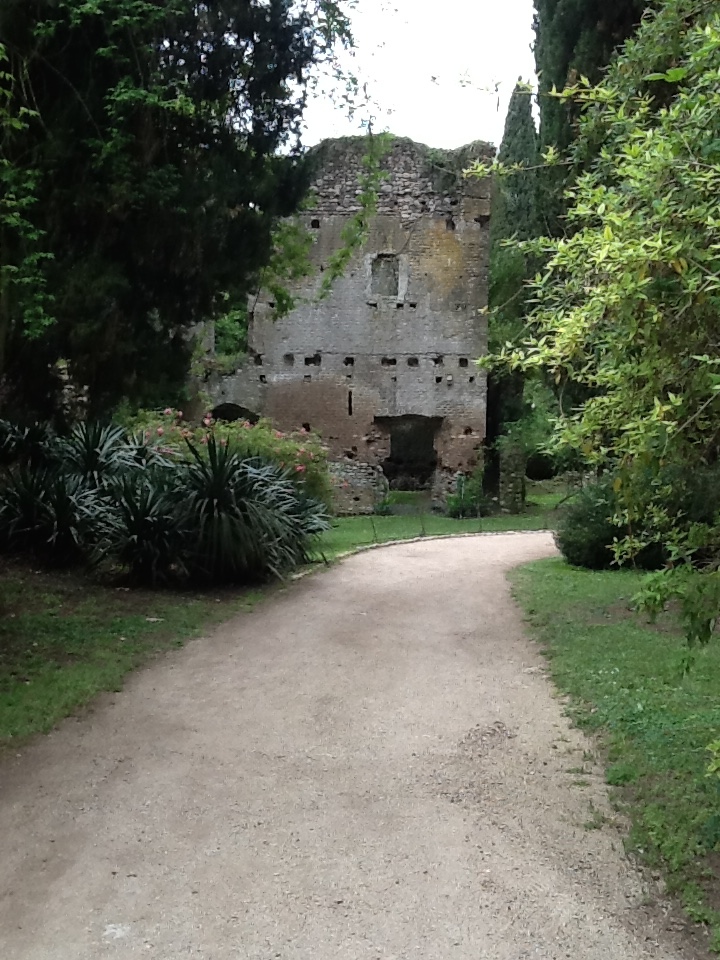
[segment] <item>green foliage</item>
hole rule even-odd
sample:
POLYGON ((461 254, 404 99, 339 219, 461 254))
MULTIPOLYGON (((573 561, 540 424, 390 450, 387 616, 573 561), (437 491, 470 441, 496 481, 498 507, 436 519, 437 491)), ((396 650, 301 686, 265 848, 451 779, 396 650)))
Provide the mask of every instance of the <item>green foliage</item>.
POLYGON ((315 66, 334 62, 334 48, 351 43, 344 0, 310 0, 301 4, 237 0, 191 4, 181 0, 159 3, 148 0, 37 0, 8 0, 0 10, 0 34, 4 43, 0 63, 0 362, 15 409, 31 408, 51 391, 49 373, 58 359, 67 359, 72 380, 88 387, 92 409, 108 409, 122 397, 150 403, 181 394, 192 351, 186 332, 198 323, 240 308, 272 256, 276 224, 296 209, 307 186, 308 168, 297 148, 301 117, 315 66))
POLYGON ((39 559, 65 565, 85 561, 110 572, 126 572, 133 582, 150 586, 175 582, 244 582, 282 574, 307 559, 312 539, 327 526, 325 505, 307 495, 301 472, 241 453, 231 441, 207 429, 196 444, 188 429, 175 446, 161 446, 163 427, 152 443, 147 432, 130 437, 119 427, 83 423, 67 437, 52 441, 46 459, 52 466, 38 468, 21 461, 8 469, 0 490, 0 547, 7 552, 29 553, 39 559))
POLYGON ((531 110, 531 90, 526 84, 518 83, 510 100, 503 138, 497 158, 504 167, 513 169, 512 175, 496 177, 493 186, 493 207, 491 223, 491 242, 489 306, 491 310, 489 328, 489 346, 494 351, 509 340, 514 341, 522 331, 526 309, 525 282, 530 271, 523 253, 514 245, 504 242, 510 239, 526 240, 537 235, 538 229, 535 201, 538 156, 537 137, 531 110))
MULTIPOLYGON (((525 84, 518 82, 511 98, 496 167, 500 171, 512 171, 511 175, 494 177, 490 242, 488 343, 490 350, 497 350, 509 342, 515 342, 524 330, 527 310, 527 279, 532 270, 525 256, 510 240, 525 240, 537 234, 537 221, 535 206, 537 155, 537 137, 531 110, 531 89, 525 84)), ((531 412, 531 406, 524 400, 525 377, 502 370, 492 370, 488 376, 487 457, 486 487, 496 493, 499 485, 499 441, 511 442, 517 447, 520 432, 528 433, 520 425, 531 412), (509 433, 516 435, 510 441, 509 433)), ((523 451, 532 452, 532 447, 522 446, 523 451)))
POLYGON ((471 476, 467 477, 461 474, 457 479, 455 492, 447 497, 447 511, 449 516, 456 519, 487 516, 491 512, 490 503, 484 495, 483 486, 483 469, 476 469, 471 476))
MULTIPOLYGON (((599 82, 614 52, 635 32, 647 5, 646 0, 535 0, 535 54, 540 112, 539 149, 544 154, 549 150, 551 159, 558 161, 575 139, 577 132, 578 109, 574 101, 555 98, 553 92, 575 84, 581 76, 595 84, 599 82)), ((538 170, 536 182, 538 215, 541 222, 539 233, 557 236, 565 233, 564 215, 566 207, 563 194, 575 171, 572 165, 552 162, 538 170)))
POLYGON ((77 475, 61 473, 55 469, 37 468, 23 465, 7 476, 0 493, 0 548, 6 552, 30 552, 41 560, 55 564, 67 565, 79 562, 89 541, 93 520, 98 514, 98 500, 94 493, 77 475))
POLYGON ((320 500, 329 506, 331 502, 331 492, 327 464, 327 451, 318 434, 304 430, 287 433, 278 430, 270 420, 262 419, 253 425, 248 421, 227 422, 213 419, 211 413, 206 413, 199 425, 185 421, 182 411, 167 407, 163 412, 141 411, 125 421, 124 425, 127 430, 169 455, 184 455, 187 441, 205 447, 214 436, 222 446, 229 445, 244 458, 263 458, 288 471, 306 496, 320 500))
POLYGON ((714 5, 671 0, 643 22, 636 39, 629 42, 597 88, 583 80, 562 95, 584 107, 576 153, 596 156, 568 193, 571 236, 558 240, 542 239, 521 248, 546 257, 548 265, 533 284, 532 336, 523 347, 501 350, 502 362, 514 369, 546 371, 557 383, 578 382, 592 395, 581 407, 565 412, 558 424, 558 440, 583 454, 589 462, 616 471, 619 497, 618 523, 633 534, 622 539, 619 556, 637 554, 647 543, 664 542, 670 569, 663 579, 668 599, 679 587, 693 598, 694 615, 688 610, 688 637, 708 638, 720 604, 719 574, 720 540, 717 518, 694 522, 674 509, 666 477, 668 467, 700 471, 717 460, 720 383, 716 353, 717 316, 720 311, 720 276, 716 267, 720 233, 716 199, 720 188, 720 92, 716 81, 720 64, 720 18, 714 5), (690 561, 704 572, 694 582, 684 574, 672 586, 676 568, 690 561))
MULTIPOLYGON (((607 569, 616 565, 615 543, 623 537, 624 531, 614 518, 617 511, 617 498, 613 489, 613 480, 609 478, 589 485, 582 489, 562 512, 555 535, 556 542, 564 558, 572 565, 594 570, 607 569)), ((636 567, 644 569, 655 569, 663 564, 663 551, 654 545, 648 545, 638 554, 626 560, 636 567)))

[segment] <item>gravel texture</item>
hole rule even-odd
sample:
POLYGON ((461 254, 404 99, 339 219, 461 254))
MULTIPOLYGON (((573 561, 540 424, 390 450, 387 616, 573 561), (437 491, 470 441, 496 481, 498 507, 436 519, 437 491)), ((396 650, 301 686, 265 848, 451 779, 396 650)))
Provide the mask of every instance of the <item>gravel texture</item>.
POLYGON ((686 956, 658 909, 649 907, 643 881, 624 855, 599 769, 586 762, 583 776, 568 772, 583 765, 588 742, 569 726, 513 602, 504 576, 507 568, 554 552, 550 534, 534 533, 399 545, 351 557, 322 574, 301 580, 211 635, 135 674, 122 693, 102 698, 88 716, 70 721, 3 763, 0 774, 0 956, 13 960, 95 960, 131 958, 237 960, 676 960, 686 956))

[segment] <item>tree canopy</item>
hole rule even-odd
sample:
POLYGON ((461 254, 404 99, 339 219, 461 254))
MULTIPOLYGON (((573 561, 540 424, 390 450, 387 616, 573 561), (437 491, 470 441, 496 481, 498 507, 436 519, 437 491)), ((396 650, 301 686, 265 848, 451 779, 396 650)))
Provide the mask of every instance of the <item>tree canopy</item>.
POLYGON ((631 554, 651 542, 661 542, 667 551, 669 570, 653 588, 656 600, 677 590, 685 599, 689 636, 706 640, 720 608, 720 525, 689 523, 673 506, 684 478, 716 466, 720 449, 720 360, 717 347, 720 312, 720 219, 716 211, 720 185, 720 13, 712 0, 669 0, 644 20, 635 39, 628 41, 598 86, 581 79, 561 95, 583 109, 574 157, 588 166, 567 194, 569 235, 560 239, 543 238, 523 245, 523 251, 547 258, 547 266, 532 284, 532 337, 521 347, 505 347, 500 358, 513 369, 546 371, 558 384, 569 380, 586 386, 592 395, 580 408, 564 410, 558 422, 558 440, 582 452, 590 465, 614 472, 619 514, 627 535, 617 547, 619 554, 631 554))
POLYGON ((0 11, 0 137, 0 354, 5 394, 17 409, 52 393, 48 372, 60 358, 67 360, 74 380, 87 386, 92 406, 102 410, 122 398, 169 401, 185 379, 192 326, 243 300, 254 277, 271 256, 273 226, 296 208, 307 186, 307 172, 298 145, 299 125, 314 65, 332 59, 336 44, 350 43, 345 0, 206 0, 201 4, 181 0, 6 0, 0 11))

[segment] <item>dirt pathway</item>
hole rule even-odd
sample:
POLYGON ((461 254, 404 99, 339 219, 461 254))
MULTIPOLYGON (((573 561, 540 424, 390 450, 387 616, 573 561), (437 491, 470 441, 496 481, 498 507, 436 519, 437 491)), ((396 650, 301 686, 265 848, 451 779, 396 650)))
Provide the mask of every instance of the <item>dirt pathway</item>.
POLYGON ((322 574, 296 583, 270 602, 134 677, 123 693, 106 699, 85 719, 70 722, 2 766, 0 794, 0 956, 9 960, 102 960, 108 958, 246 960, 668 960, 682 956, 643 905, 644 892, 612 828, 589 829, 608 808, 601 778, 572 776, 588 744, 568 726, 510 598, 503 572, 515 564, 552 553, 551 538, 543 533, 413 543, 358 555, 322 574))

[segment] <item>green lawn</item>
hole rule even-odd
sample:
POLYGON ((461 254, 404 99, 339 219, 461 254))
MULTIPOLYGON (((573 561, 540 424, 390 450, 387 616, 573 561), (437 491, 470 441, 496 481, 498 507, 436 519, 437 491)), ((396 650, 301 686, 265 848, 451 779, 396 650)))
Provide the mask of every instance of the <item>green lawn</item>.
MULTIPOLYGON (((529 485, 527 511, 519 515, 497 515, 489 517, 457 520, 427 512, 421 508, 417 512, 398 516, 378 516, 346 517, 335 520, 331 529, 321 539, 318 550, 318 558, 331 559, 364 546, 426 536, 441 536, 474 533, 553 529, 557 515, 556 507, 567 495, 566 487, 560 484, 549 482, 529 485)), ((394 504, 409 505, 417 501, 418 494, 393 494, 389 495, 394 504)))
POLYGON ((600 735, 606 757, 608 782, 617 788, 617 797, 633 822, 628 845, 652 865, 663 869, 670 889, 679 894, 690 917, 712 927, 714 948, 720 952, 720 781, 706 777, 708 743, 720 737, 720 638, 695 653, 689 673, 683 673, 688 654, 676 618, 666 613, 655 626, 631 610, 631 601, 642 576, 629 571, 595 572, 577 570, 556 559, 534 563, 512 573, 516 593, 546 651, 556 685, 571 698, 570 714, 579 725, 600 735))
POLYGON ((218 591, 210 595, 133 591, 95 585, 76 574, 40 573, 24 566, 5 564, 0 572, 0 750, 32 734, 49 730, 61 719, 89 702, 99 691, 119 690, 127 673, 161 652, 176 646, 236 612, 254 605, 260 593, 218 591))
POLYGON ((323 535, 317 552, 329 559, 367 545, 426 536, 439 536, 486 532, 496 532, 522 530, 540 530, 550 528, 553 518, 546 513, 529 513, 517 516, 500 516, 476 519, 458 520, 431 514, 412 516, 349 517, 336 520, 330 531, 323 535))

